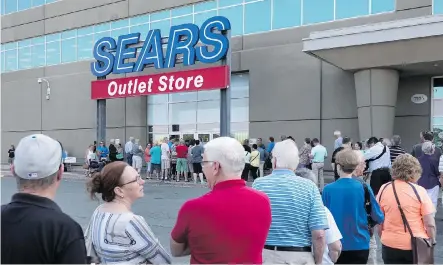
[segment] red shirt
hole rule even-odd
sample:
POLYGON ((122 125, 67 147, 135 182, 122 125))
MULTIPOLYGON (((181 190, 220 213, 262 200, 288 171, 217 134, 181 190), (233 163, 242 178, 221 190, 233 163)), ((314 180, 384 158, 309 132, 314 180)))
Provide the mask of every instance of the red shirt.
POLYGON ((212 191, 198 198, 187 201, 181 208, 178 215, 177 222, 171 234, 172 239, 179 243, 186 243, 191 251, 191 264, 262 264, 262 253, 271 223, 271 208, 269 199, 265 194, 247 187, 243 179, 225 181, 217 184, 212 191))
POLYGON ((176 147, 177 157, 178 158, 187 158, 188 148, 188 147, 184 145, 180 145, 176 147))

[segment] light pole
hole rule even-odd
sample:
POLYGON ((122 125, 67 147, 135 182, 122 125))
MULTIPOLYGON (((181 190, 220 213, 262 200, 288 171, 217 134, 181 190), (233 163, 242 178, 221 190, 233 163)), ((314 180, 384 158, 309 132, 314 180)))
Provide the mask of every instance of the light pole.
POLYGON ((48 80, 44 78, 38 78, 38 80, 37 80, 40 85, 43 81, 44 82, 47 84, 46 95, 46 99, 49 100, 50 98, 50 84, 48 80))

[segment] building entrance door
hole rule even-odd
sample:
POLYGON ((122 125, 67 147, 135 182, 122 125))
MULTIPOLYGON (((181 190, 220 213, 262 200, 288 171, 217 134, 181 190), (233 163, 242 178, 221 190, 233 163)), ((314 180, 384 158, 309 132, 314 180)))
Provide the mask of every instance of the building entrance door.
POLYGON ((197 139, 204 143, 206 143, 213 139, 220 137, 219 133, 213 133, 207 132, 209 133, 204 132, 200 133, 181 133, 175 132, 174 134, 170 134, 169 137, 170 140, 172 136, 173 139, 182 139, 185 141, 189 141, 193 139, 197 140, 197 139))

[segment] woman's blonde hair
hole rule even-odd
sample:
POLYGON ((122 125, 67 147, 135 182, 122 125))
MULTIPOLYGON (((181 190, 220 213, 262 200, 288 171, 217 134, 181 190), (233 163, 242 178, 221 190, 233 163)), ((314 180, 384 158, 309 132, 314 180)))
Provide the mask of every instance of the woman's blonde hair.
POLYGON ((395 159, 392 165, 392 178, 402 180, 408 182, 414 181, 420 178, 422 173, 422 169, 421 166, 419 162, 416 158, 409 154, 402 154, 395 159))

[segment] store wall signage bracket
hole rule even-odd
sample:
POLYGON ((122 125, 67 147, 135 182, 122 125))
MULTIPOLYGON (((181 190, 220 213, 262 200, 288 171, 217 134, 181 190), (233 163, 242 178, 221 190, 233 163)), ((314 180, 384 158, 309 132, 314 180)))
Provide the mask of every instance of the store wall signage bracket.
POLYGON ((91 82, 91 99, 97 100, 97 142, 106 140, 106 99, 139 96, 166 93, 174 93, 199 90, 220 89, 220 136, 230 136, 230 101, 231 61, 230 33, 231 27, 230 21, 226 18, 221 16, 216 16, 208 19, 199 27, 194 24, 184 24, 171 27, 168 37, 162 39, 160 29, 149 30, 145 42, 140 42, 140 33, 133 33, 120 36, 116 40, 109 37, 100 38, 95 44, 93 50, 93 55, 96 61, 91 63, 91 72, 98 80, 91 82), (146 68, 154 67, 158 69, 171 69, 180 63, 184 66, 190 66, 195 65, 196 61, 206 64, 216 64, 220 65, 199 69, 185 70, 145 76, 136 76, 129 78, 121 78, 106 80, 106 76, 110 74, 120 74, 141 72, 146 68), (166 53, 163 54, 163 45, 167 45, 166 53))

